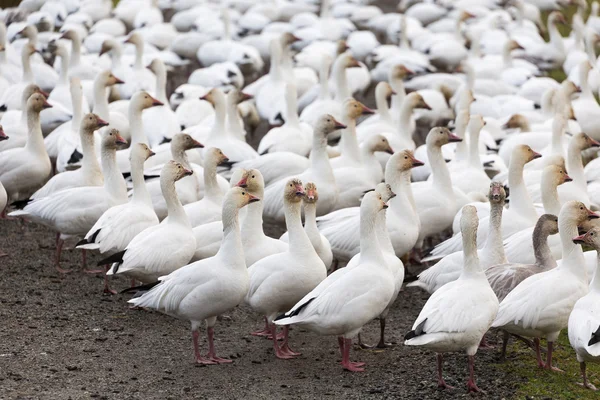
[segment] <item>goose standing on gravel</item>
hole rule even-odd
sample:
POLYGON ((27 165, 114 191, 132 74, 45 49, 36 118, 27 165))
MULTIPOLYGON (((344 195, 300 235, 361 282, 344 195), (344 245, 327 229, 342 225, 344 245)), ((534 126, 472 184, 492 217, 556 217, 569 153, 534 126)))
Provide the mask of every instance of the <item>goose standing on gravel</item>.
POLYGON ((134 237, 124 250, 116 253, 98 262, 98 265, 113 264, 107 275, 118 275, 122 274, 146 284, 157 282, 160 277, 169 274, 187 264, 193 255, 195 247, 195 240, 189 220, 177 196, 175 181, 194 173, 175 161, 165 164, 161 173, 161 187, 167 203, 169 219, 160 224, 147 228, 134 237))
POLYGON ((500 305, 498 315, 492 326, 517 335, 534 338, 538 366, 549 370, 558 371, 552 364, 553 343, 557 340, 561 330, 567 327, 569 316, 576 302, 588 292, 588 282, 583 253, 580 245, 572 242, 573 238, 577 236, 577 226, 589 219, 598 218, 598 215, 587 209, 583 203, 569 200, 562 208, 558 217, 559 232, 563 248, 564 257, 560 266, 545 272, 536 274, 524 280, 506 296, 500 305), (540 351, 540 339, 543 335, 547 338, 548 344, 547 358, 546 363, 542 362, 540 351))
MULTIPOLYGON (((104 132, 102 139, 101 160, 104 179, 104 186, 92 186, 76 187, 58 191, 30 203, 23 210, 13 212, 10 216, 19 216, 49 227, 57 232, 57 244, 55 265, 57 270, 62 273, 69 272, 60 268, 60 258, 64 240, 71 237, 83 237, 108 208, 125 203, 127 199, 126 187, 123 177, 117 169, 115 154, 118 146, 128 143, 113 129, 104 132)), ((82 263, 85 268, 86 262, 85 249, 82 253, 82 263)))
POLYGON ((498 300, 490 286, 480 265, 477 253, 477 231, 478 221, 477 212, 474 206, 467 205, 462 208, 461 226, 464 254, 464 264, 463 271, 457 280, 447 284, 438 290, 430 297, 417 318, 410 332, 405 335, 405 345, 412 346, 422 346, 437 353, 438 387, 443 388, 450 388, 443 379, 442 373, 443 353, 448 352, 464 351, 468 354, 469 374, 469 379, 467 384, 468 392, 481 392, 474 380, 474 358, 483 337, 496 317, 498 310, 498 300))
MULTIPOLYGON (((598 305, 600 304, 600 257, 599 257, 595 274, 591 284, 589 293, 577 301, 569 317, 568 326, 568 334, 570 343, 576 353, 580 367, 583 380, 583 387, 596 391, 595 386, 588 381, 586 371, 586 362, 591 362, 598 363, 600 360, 600 328, 600 310, 598 305)), ((600 252, 600 228, 593 228, 585 234, 572 239, 574 243, 582 244, 585 243, 593 247, 596 252, 600 252)))
POLYGON ((256 311, 265 316, 270 326, 274 351, 277 358, 287 359, 292 358, 300 354, 290 350, 288 343, 288 326, 284 326, 284 341, 281 347, 277 343, 276 327, 273 323, 274 319, 281 313, 292 308, 297 302, 327 277, 327 271, 325 265, 315 250, 302 225, 301 214, 302 201, 306 194, 301 180, 294 178, 287 181, 280 194, 283 198, 283 207, 285 211, 285 219, 289 234, 289 247, 287 251, 269 256, 258 261, 249 268, 250 282, 250 287, 245 301, 256 311))
MULTIPOLYGON (((97 250, 103 255, 110 255, 124 250, 134 237, 145 229, 157 225, 159 221, 153 209, 151 199, 146 187, 143 172, 143 165, 146 160, 155 154, 144 144, 139 143, 132 146, 130 154, 133 188, 133 196, 128 203, 114 206, 105 211, 81 241, 77 244, 77 248, 89 250, 97 250)), ((105 276, 104 287, 104 293, 117 294, 109 287, 105 276)))
POLYGON ((44 145, 40 121, 40 111, 52 107, 42 94, 35 93, 27 100, 27 109, 22 111, 27 113, 27 123, 28 135, 25 147, 7 150, 0 153, 0 181, 3 185, 7 193, 9 203, 27 199, 47 182, 51 175, 51 163, 44 145))
POLYGON ((158 285, 142 296, 128 301, 135 306, 151 308, 180 319, 190 320, 194 347, 195 362, 199 364, 212 364, 231 363, 232 360, 221 358, 216 355, 213 338, 217 317, 231 310, 243 301, 249 287, 249 273, 244 260, 238 215, 240 208, 259 200, 243 188, 233 187, 225 196, 222 213, 223 219, 224 237, 218 253, 213 257, 189 264, 166 276, 162 276, 158 285), (209 348, 206 358, 200 354, 198 340, 199 334, 198 330, 204 321, 206 322, 209 348))
POLYGON ((361 254, 355 267, 347 271, 341 270, 331 275, 311 292, 307 294, 284 314, 276 318, 275 325, 298 325, 322 335, 337 336, 342 358, 342 367, 346 370, 357 372, 364 371, 365 362, 350 362, 349 356, 353 338, 359 333, 364 325, 381 314, 388 305, 394 293, 394 277, 386 264, 378 239, 376 230, 378 214, 387 207, 379 193, 370 191, 364 196, 360 208, 360 216, 361 254), (342 275, 338 280, 335 275, 342 275))

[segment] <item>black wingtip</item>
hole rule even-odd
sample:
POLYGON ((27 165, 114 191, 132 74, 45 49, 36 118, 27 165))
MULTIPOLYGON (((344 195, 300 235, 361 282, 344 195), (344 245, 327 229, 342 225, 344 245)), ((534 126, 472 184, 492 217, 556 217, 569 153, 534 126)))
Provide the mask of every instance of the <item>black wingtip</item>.
POLYGON ((123 256, 127 250, 123 250, 123 251, 118 252, 104 259, 99 261, 97 264, 99 266, 107 265, 115 263, 118 263, 123 261, 123 256))
POLYGON ((6 112, 7 110, 7 106, 5 105, 0 105, 0 112, 6 112))
POLYGON ((82 245, 87 244, 95 243, 95 240, 99 233, 101 229, 97 229, 89 239, 85 238, 81 240, 78 242, 77 243, 75 247, 82 245))
POLYGON ((30 199, 27 199, 23 200, 19 200, 12 203, 11 204, 14 208, 21 209, 21 210, 26 206, 33 200, 30 199))
POLYGON ((151 289, 155 286, 161 283, 161 281, 157 281, 151 283, 138 286, 132 287, 125 289, 120 292, 121 294, 133 292, 142 291, 147 291, 151 289))
POLYGON ((122 174, 125 179, 128 179, 131 175, 131 173, 129 172, 123 172, 122 174))
POLYGON ((162 142, 161 140, 160 144, 171 143, 172 139, 172 138, 163 137, 162 142))
POLYGON ((588 343, 588 346, 591 346, 595 344, 600 342, 600 325, 597 330, 593 333, 588 343))
POLYGON ((423 328, 427 320, 427 318, 426 318, 413 330, 409 332, 404 336, 404 340, 409 340, 418 336, 420 336, 426 333, 423 328))
POLYGON ((306 302, 301 305, 297 308, 292 310, 289 312, 285 314, 279 315, 279 316, 275 318, 275 321, 283 319, 283 318, 292 317, 296 316, 314 300, 317 298, 313 297, 306 302))
POLYGON ((76 148, 71 155, 71 156, 67 162, 67 164, 75 164, 82 160, 83 159, 83 155, 84 154, 80 153, 76 148))
POLYGON ((160 175, 144 175, 144 179, 145 181, 153 179, 160 178, 160 175))
POLYGON ((225 161, 221 163, 220 162, 219 167, 225 167, 229 169, 231 169, 237 161, 225 161))

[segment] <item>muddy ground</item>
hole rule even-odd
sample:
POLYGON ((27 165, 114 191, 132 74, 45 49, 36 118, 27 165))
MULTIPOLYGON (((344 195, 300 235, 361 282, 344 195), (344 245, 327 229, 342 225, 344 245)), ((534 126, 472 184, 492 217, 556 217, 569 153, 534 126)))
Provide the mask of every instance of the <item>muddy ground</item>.
MULTIPOLYGON (((0 249, 10 255, 0 259, 0 399, 160 399, 217 398, 221 399, 364 398, 439 399, 468 397, 465 392, 467 366, 465 355, 449 355, 445 364, 445 375, 449 384, 458 387, 453 391, 439 391, 435 383, 435 359, 432 353, 399 344, 426 300, 426 294, 414 288, 404 289, 389 316, 387 332, 389 340, 397 344, 386 351, 353 350, 352 359, 368 362, 364 374, 342 371, 336 338, 318 336, 297 328, 291 332, 291 347, 304 354, 295 360, 278 360, 273 356, 270 341, 248 335, 261 325, 261 318, 245 306, 240 306, 216 326, 216 345, 219 355, 234 358, 233 365, 198 366, 193 363, 192 346, 188 323, 158 313, 128 310, 127 295, 102 296, 102 276, 83 274, 80 269, 80 250, 68 250, 63 253, 63 268, 73 268, 74 272, 62 276, 53 269, 54 233, 34 223, 0 220, 0 249)), ((478 397, 494 399, 510 398, 521 378, 509 374, 497 364, 497 350, 481 350, 477 356, 476 371, 479 385, 488 395, 478 397)), ((376 341, 379 324, 375 321, 365 328, 365 337, 370 341, 376 341)), ((111 282, 117 290, 128 286, 126 279, 117 278, 111 282)), ((91 264, 99 258, 93 255, 88 258, 91 264)))

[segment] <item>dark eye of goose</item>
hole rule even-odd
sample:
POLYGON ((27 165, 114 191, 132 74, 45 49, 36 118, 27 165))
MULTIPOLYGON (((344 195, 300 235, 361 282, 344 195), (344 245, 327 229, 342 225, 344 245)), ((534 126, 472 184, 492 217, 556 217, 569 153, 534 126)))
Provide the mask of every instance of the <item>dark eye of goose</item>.
POLYGON ((242 192, 242 195, 245 195, 245 192, 242 192))
POLYGON ((255 178, 255 175, 252 175, 252 178, 255 178))
POLYGON ((407 155, 406 157, 405 155, 404 159, 408 159, 407 155))

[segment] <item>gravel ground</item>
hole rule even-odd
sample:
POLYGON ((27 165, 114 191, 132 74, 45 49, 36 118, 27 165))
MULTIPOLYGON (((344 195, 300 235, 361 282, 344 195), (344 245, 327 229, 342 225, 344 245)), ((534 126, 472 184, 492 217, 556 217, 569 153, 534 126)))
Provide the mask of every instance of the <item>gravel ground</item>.
MULTIPOLYGON (((435 387, 435 354, 398 344, 385 351, 359 350, 356 345, 351 357, 368 363, 365 373, 350 373, 342 370, 336 340, 332 337, 320 337, 297 328, 291 332, 291 347, 304 354, 295 360, 279 360, 273 357, 270 341, 248 335, 261 325, 262 319, 246 306, 240 306, 216 325, 216 346, 220 355, 234 358, 233 365, 197 366, 193 362, 189 324, 158 313, 128 310, 127 295, 102 296, 102 277, 80 273, 80 251, 68 250, 63 253, 63 267, 76 270, 62 277, 52 266, 54 234, 44 227, 27 222, 0 220, 0 249, 10 254, 1 258, 0 305, 0 399, 151 399, 224 398, 228 399, 311 398, 363 398, 441 399, 466 397, 466 358, 463 354, 449 355, 445 364, 445 375, 449 384, 458 388, 452 391, 440 391, 435 387)), ((521 378, 509 374, 496 363, 497 350, 481 350, 477 357, 476 371, 479 386, 488 393, 478 397, 494 399, 510 398, 521 378)), ((399 344, 428 297, 423 292, 409 287, 401 293, 388 319, 388 340, 399 344)), ((364 337, 371 342, 378 337, 378 324, 375 320, 364 329, 364 337)), ((116 289, 127 288, 127 280, 118 278, 111 281, 116 289)), ((88 258, 91 264, 99 258, 93 255, 88 258)))

